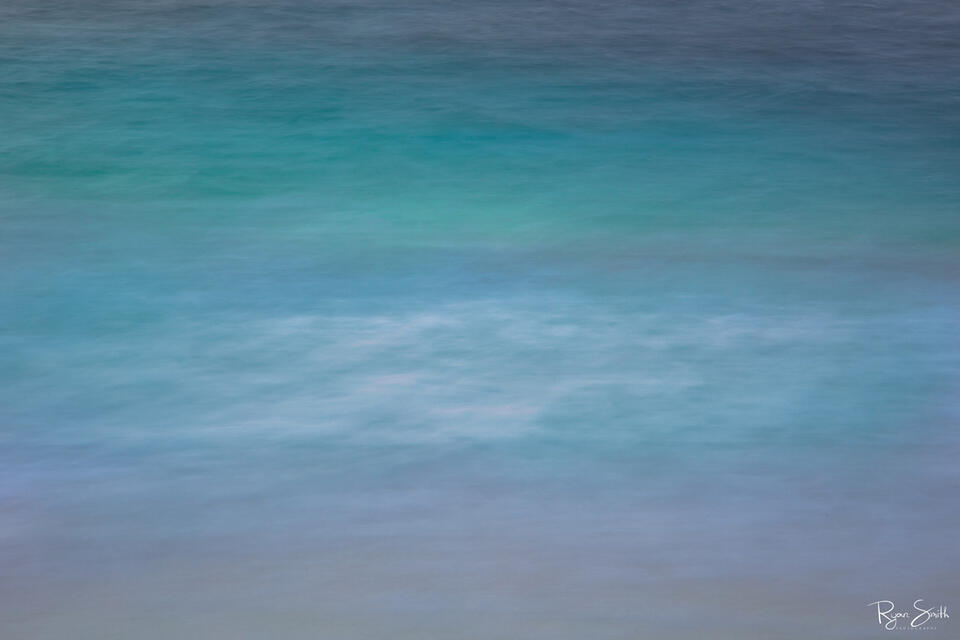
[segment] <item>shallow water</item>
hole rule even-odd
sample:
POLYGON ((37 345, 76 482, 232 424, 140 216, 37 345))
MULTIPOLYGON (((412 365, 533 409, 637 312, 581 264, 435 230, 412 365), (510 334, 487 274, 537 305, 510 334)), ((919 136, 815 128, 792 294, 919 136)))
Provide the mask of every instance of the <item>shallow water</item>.
MULTIPOLYGON (((960 366, 960 217, 960 50, 954 41, 960 13, 946 2, 406 2, 13 2, 0 6, 0 614, 5 638, 730 638, 870 638, 883 631, 868 603, 882 599, 955 605, 960 591, 955 540, 960 366)), ((950 619, 929 634, 950 637, 950 619)))

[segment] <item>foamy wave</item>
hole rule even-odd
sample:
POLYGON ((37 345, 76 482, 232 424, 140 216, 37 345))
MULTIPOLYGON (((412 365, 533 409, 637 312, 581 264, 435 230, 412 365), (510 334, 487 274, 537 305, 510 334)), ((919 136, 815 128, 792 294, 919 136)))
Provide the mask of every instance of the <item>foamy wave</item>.
POLYGON ((71 417, 124 438, 263 436, 340 437, 359 442, 431 442, 461 439, 505 439, 544 433, 575 422, 594 437, 607 431, 648 435, 701 428, 708 418, 714 423, 738 419, 749 425, 775 421, 812 386, 822 385, 826 350, 849 330, 827 316, 787 316, 771 313, 724 315, 639 312, 572 298, 545 296, 537 300, 500 299, 406 307, 371 314, 297 315, 273 317, 221 317, 214 322, 174 323, 149 335, 107 338, 82 348, 33 355, 76 379, 46 397, 65 408, 85 405, 88 413, 71 417), (801 349, 794 371, 786 376, 764 352, 801 349))

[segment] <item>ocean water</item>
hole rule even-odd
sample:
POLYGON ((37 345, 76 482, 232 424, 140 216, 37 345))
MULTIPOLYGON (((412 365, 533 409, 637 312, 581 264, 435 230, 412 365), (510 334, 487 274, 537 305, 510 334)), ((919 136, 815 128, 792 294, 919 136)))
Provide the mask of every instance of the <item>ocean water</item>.
MULTIPOLYGON (((0 7, 0 636, 10 640, 136 638, 416 639, 875 638, 884 633, 872 601, 960 605, 958 526, 960 383, 960 9, 946 1, 643 0, 383 1, 377 0, 6 0, 0 7)), ((952 638, 959 621, 940 619, 927 635, 952 638)))

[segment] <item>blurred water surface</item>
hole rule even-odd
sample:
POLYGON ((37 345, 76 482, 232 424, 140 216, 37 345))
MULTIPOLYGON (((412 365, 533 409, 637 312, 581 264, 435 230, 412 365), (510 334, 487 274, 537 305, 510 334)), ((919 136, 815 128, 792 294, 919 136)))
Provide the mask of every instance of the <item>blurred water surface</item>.
POLYGON ((0 9, 0 619, 4 638, 745 638, 874 637, 880 630, 867 604, 879 599, 958 603, 956 532, 960 290, 960 107, 960 11, 949 1, 785 2, 781 0, 428 2, 216 0, 81 2, 7 0, 0 9))

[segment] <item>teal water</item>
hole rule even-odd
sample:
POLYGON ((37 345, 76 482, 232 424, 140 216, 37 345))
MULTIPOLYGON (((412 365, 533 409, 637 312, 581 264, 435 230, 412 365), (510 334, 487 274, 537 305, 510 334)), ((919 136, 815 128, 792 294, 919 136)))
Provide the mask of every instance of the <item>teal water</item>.
MULTIPOLYGON (((0 616, 5 638, 811 638, 870 638, 882 631, 867 604, 882 599, 956 604, 960 591, 955 540, 960 369, 960 180, 959 11, 947 2, 601 2, 128 1, 71 3, 11 1, 0 7, 0 616)), ((950 637, 949 619, 930 634, 950 637)))

